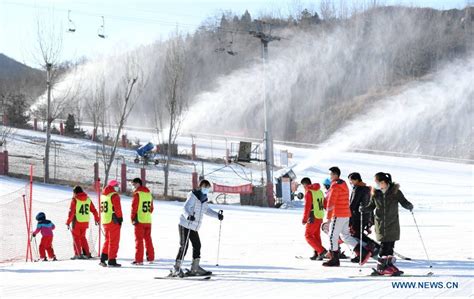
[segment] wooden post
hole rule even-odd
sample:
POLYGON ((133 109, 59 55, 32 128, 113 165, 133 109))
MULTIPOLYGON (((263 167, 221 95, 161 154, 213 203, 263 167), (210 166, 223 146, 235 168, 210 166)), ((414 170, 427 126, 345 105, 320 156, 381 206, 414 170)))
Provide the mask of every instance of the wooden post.
POLYGON ((198 173, 194 171, 193 173, 192 171, 192 187, 193 189, 197 189, 198 185, 198 173))
POLYGON ((145 186, 146 186, 146 170, 145 168, 141 168, 141 175, 142 185, 145 186))
POLYGON ((4 151, 3 153, 0 153, 0 175, 8 175, 8 151, 4 151))
POLYGON ((121 191, 122 193, 126 193, 127 176, 126 171, 127 173, 127 168, 125 163, 122 163, 121 166, 121 191))
POLYGON ((122 147, 126 148, 127 146, 127 140, 126 135, 122 135, 122 147))
POLYGON ((98 162, 95 162, 93 168, 94 166, 94 182, 97 182, 99 178, 99 166, 98 162))
POLYGON ((196 159, 196 145, 194 142, 192 145, 192 160, 195 161, 196 159))

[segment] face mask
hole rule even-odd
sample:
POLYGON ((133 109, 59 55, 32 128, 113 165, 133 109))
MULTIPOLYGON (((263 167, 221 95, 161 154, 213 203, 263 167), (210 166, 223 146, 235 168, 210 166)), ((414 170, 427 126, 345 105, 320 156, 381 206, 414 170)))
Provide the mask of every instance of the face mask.
POLYGON ((119 192, 119 186, 115 186, 112 188, 116 191, 114 192, 119 192))
POLYGON ((209 192, 209 188, 202 188, 201 190, 202 194, 207 195, 209 192))
POLYGON ((373 187, 377 190, 381 190, 381 188, 379 184, 377 184, 373 187))

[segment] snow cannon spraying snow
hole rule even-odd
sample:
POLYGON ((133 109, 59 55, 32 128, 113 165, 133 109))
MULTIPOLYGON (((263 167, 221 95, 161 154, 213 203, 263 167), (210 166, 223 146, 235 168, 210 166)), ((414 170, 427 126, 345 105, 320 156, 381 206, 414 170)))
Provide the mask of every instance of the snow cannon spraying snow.
POLYGON ((155 149, 155 147, 152 142, 148 142, 147 144, 141 146, 137 149, 136 150, 137 155, 134 161, 136 164, 140 163, 140 159, 142 161, 144 165, 148 165, 150 161, 153 161, 155 165, 159 164, 159 161, 157 153, 154 149, 155 149))

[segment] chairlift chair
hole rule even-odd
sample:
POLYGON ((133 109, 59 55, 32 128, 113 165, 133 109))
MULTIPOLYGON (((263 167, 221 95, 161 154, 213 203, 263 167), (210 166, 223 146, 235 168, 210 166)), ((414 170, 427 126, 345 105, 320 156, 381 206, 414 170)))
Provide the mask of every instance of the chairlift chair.
POLYGON ((106 38, 105 31, 105 21, 104 16, 101 16, 102 20, 102 24, 98 29, 98 35, 99 37, 104 39, 106 38))
POLYGON ((76 31, 76 28, 74 23, 70 17, 71 10, 68 10, 68 32, 73 33, 76 31))

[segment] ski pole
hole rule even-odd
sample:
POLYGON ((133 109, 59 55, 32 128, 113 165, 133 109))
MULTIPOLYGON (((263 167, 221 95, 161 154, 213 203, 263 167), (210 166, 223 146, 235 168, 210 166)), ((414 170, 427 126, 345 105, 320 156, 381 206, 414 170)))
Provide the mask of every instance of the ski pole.
MULTIPOLYGON (((360 237, 359 246, 360 244, 359 253, 359 272, 363 271, 362 270, 362 248, 363 230, 363 214, 364 213, 360 212, 360 237)), ((362 208, 362 204, 361 202, 361 206, 362 208)))
MULTIPOLYGON (((219 230, 218 243, 217 253, 216 266, 219 266, 219 259, 220 249, 221 233, 222 224, 222 220, 220 220, 219 230)), ((221 215, 223 215, 223 210, 220 210, 219 213, 221 215)))
POLYGON ((67 227, 68 231, 70 231, 73 242, 73 245, 75 253, 74 255, 76 256, 76 252, 79 257, 81 254, 81 249, 76 242, 75 238, 74 240, 74 235, 68 224, 67 227))
MULTIPOLYGON (((186 239, 181 256, 180 262, 179 265, 179 272, 177 273, 181 274, 182 270, 182 265, 184 258, 185 255, 188 248, 189 243, 190 233, 191 229, 189 228, 186 229, 188 230, 186 239)), ((188 223, 188 228, 190 225, 191 221, 189 218, 188 223)), ((193 217, 195 216, 195 212, 193 210, 193 217)), ((195 205, 194 206, 195 208, 195 205)))
MULTIPOLYGON (((432 264, 430 259, 425 245, 420 231, 418 225, 416 221, 416 219, 412 210, 410 211, 413 217, 414 222, 418 232, 421 242, 428 260, 429 264, 429 268, 432 269, 432 264)), ((434 273, 430 272, 429 271, 428 275, 432 275, 434 273)))
POLYGON ((38 245, 37 244, 36 237, 34 236, 32 236, 33 241, 34 239, 35 246, 34 246, 36 258, 39 259, 38 245))

